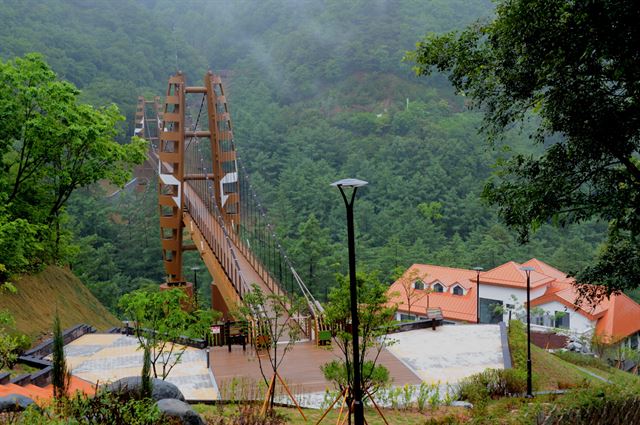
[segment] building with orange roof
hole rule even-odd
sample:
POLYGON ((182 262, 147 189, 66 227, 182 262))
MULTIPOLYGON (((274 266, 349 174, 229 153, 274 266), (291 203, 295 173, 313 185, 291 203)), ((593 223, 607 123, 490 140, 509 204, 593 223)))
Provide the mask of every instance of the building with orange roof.
POLYGON ((537 259, 533 259, 521 264, 511 261, 487 271, 480 271, 421 264, 414 264, 397 280, 392 284, 388 291, 390 302, 398 307, 397 320, 404 320, 425 317, 427 308, 438 307, 442 309, 444 320, 450 323, 478 323, 478 315, 481 323, 495 323, 508 319, 507 315, 514 312, 517 317, 522 316, 526 302, 527 275, 523 267, 530 267, 531 304, 533 308, 532 324, 535 329, 542 331, 563 328, 574 334, 594 333, 612 341, 623 341, 633 347, 638 347, 640 340, 640 305, 624 294, 614 295, 594 306, 577 305, 578 294, 572 280, 563 272, 537 259))

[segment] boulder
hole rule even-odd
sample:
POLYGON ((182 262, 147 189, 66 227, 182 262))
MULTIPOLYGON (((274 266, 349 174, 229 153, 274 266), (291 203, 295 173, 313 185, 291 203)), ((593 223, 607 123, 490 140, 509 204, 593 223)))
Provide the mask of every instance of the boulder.
MULTIPOLYGON (((169 382, 156 378, 152 378, 152 399, 156 401, 163 399, 176 399, 182 401, 186 400, 177 386, 169 382)), ((122 393, 125 392, 131 392, 138 396, 139 396, 141 392, 142 382, 141 377, 137 376, 126 377, 109 384, 104 387, 105 391, 122 393)))
POLYGON ((462 407, 470 409, 473 408, 473 404, 467 401, 463 401, 457 400, 451 403, 451 406, 458 407, 462 407))
POLYGON ((201 417, 195 412, 191 406, 183 401, 172 399, 162 399, 157 401, 158 409, 167 416, 175 418, 179 418, 183 425, 205 425, 205 423, 201 417))
POLYGON ((23 411, 35 402, 31 398, 21 395, 14 394, 10 394, 0 398, 0 412, 18 412, 23 411))

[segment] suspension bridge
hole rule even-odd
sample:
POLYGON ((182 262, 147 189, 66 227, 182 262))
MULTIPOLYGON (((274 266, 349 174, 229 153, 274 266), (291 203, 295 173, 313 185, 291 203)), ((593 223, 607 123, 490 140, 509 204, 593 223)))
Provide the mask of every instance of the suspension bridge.
POLYGON ((255 284, 266 294, 282 295, 290 302, 296 297, 302 297, 308 307, 305 315, 293 318, 309 340, 317 337, 323 311, 292 265, 277 237, 264 209, 250 182, 248 173, 238 157, 233 136, 233 129, 221 77, 209 71, 204 77, 203 86, 188 86, 184 75, 180 73, 170 77, 164 103, 157 97, 149 100, 139 96, 135 120, 135 134, 149 141, 147 168, 154 168, 158 181, 158 198, 162 254, 166 276, 164 287, 181 287, 193 295, 192 283, 186 281, 183 271, 183 252, 190 250, 198 251, 213 279, 211 286, 212 308, 229 317, 230 310, 242 303, 245 296, 255 284))
MULTIPOLYGON (((162 287, 180 287, 193 296, 193 285, 185 279, 183 268, 183 253, 190 250, 197 250, 214 280, 211 284, 212 308, 231 318, 230 314, 256 285, 266 294, 282 295, 285 304, 290 305, 294 298, 303 298, 307 307, 305 314, 282 318, 288 326, 298 326, 308 341, 295 345, 280 369, 284 380, 304 392, 323 394, 328 384, 319 366, 341 356, 337 347, 319 351, 315 345, 331 340, 331 332, 324 323, 322 306, 317 302, 296 271, 285 252, 250 181, 249 175, 236 151, 232 124, 221 78, 208 71, 201 86, 188 86, 184 75, 180 73, 170 77, 164 102, 158 97, 149 100, 139 96, 135 122, 135 134, 149 141, 148 161, 140 170, 143 178, 158 180, 158 201, 162 250, 166 279, 162 287)), ((258 382, 264 377, 262 369, 242 347, 212 347, 209 354, 210 369, 218 386, 232 388, 238 376, 258 382)), ((419 346, 425 334, 412 335, 394 354, 385 348, 379 353, 378 362, 386 367, 397 385, 419 385, 423 380, 422 371, 407 365, 413 358, 407 357, 407 348, 419 346)), ((260 323, 254 323, 250 331, 254 337, 259 331, 260 323)))

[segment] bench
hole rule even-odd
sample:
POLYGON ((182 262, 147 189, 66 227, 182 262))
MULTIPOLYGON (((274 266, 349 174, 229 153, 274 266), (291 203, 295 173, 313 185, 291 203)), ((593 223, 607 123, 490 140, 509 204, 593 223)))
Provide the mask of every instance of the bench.
POLYGON ((247 333, 247 326, 246 322, 233 322, 227 321, 224 326, 225 332, 225 342, 228 347, 228 351, 231 352, 231 345, 242 345, 244 351, 246 351, 247 333))

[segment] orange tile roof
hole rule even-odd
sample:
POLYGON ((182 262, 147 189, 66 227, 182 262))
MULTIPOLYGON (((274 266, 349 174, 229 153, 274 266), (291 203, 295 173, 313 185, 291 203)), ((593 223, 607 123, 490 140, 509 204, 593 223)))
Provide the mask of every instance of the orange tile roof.
MULTIPOLYGON (((480 274, 480 281, 481 283, 520 288, 526 288, 527 279, 526 272, 520 268, 524 266, 512 261, 511 261, 480 274)), ((536 270, 530 272, 530 282, 531 288, 535 288, 546 285, 555 279, 536 270)))
MULTIPOLYGON (((493 285, 521 288, 526 288, 526 273, 520 267, 527 266, 535 268, 531 273, 531 287, 535 288, 543 286, 547 288, 544 294, 530 302, 533 307, 556 301, 579 312, 589 319, 596 321, 596 333, 603 336, 620 339, 640 331, 640 305, 624 294, 614 295, 609 299, 603 299, 597 306, 577 305, 578 293, 574 285, 574 280, 561 271, 533 257, 522 265, 511 261, 480 274, 480 282, 493 285)), ((407 312, 406 297, 401 280, 412 274, 422 276, 425 283, 430 284, 438 280, 448 288, 455 283, 460 283, 467 291, 462 297, 448 293, 432 293, 414 301, 411 307, 412 313, 423 314, 428 306, 442 308, 444 319, 472 322, 476 323, 476 271, 432 265, 414 264, 404 273, 402 277, 392 284, 388 291, 390 298, 389 304, 397 306, 399 311, 407 312)))
POLYGON ((449 292, 439 293, 434 292, 415 299, 411 306, 411 314, 425 314, 427 307, 441 307, 445 319, 472 322, 477 322, 476 311, 475 278, 476 271, 431 265, 414 264, 395 282, 391 286, 388 291, 390 298, 389 304, 397 306, 399 311, 407 312, 406 297, 402 282, 403 278, 417 275, 422 276, 424 281, 429 284, 439 281, 448 288, 457 282, 467 290, 465 295, 455 295, 449 292))
POLYGON ((609 338, 615 341, 640 331, 640 305, 623 293, 618 295, 612 295, 609 300, 610 306, 606 311, 603 317, 597 322, 596 329, 596 333, 609 338))
POLYGON ((521 265, 524 266, 533 267, 535 270, 537 272, 556 279, 563 280, 567 278, 567 274, 535 258, 534 257, 521 265))
POLYGON ((579 305, 575 304, 578 298, 578 292, 573 284, 566 282, 554 282, 544 295, 531 301, 531 306, 539 306, 553 301, 557 301, 569 308, 580 312, 590 320, 596 320, 604 315, 604 314, 610 306, 609 300, 603 300, 595 306, 587 305, 583 303, 579 305))
POLYGON ((475 286, 476 271, 442 266, 418 264, 413 264, 403 275, 401 278, 412 275, 412 273, 419 276, 422 276, 425 283, 430 284, 439 281, 448 288, 457 283, 458 283, 466 289, 469 289, 475 286), (473 279, 473 283, 469 282, 473 279))

